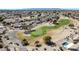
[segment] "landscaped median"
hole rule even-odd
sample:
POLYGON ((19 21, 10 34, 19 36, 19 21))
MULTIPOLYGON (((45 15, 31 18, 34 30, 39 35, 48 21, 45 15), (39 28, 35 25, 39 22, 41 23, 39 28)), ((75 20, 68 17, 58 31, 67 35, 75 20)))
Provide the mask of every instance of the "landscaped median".
POLYGON ((35 30, 37 31, 31 32, 31 36, 34 37, 42 36, 43 35, 47 33, 47 31, 49 31, 51 29, 57 29, 61 27, 69 24, 70 22, 70 20, 68 19, 61 19, 57 22, 58 23, 53 25, 55 26, 44 26, 37 29, 35 30))

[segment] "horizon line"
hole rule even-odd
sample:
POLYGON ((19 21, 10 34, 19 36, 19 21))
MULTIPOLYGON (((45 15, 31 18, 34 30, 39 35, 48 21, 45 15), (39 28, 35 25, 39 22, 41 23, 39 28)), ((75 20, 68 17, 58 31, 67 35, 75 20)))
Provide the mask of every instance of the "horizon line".
POLYGON ((79 10, 79 8, 0 8, 0 10, 79 10))

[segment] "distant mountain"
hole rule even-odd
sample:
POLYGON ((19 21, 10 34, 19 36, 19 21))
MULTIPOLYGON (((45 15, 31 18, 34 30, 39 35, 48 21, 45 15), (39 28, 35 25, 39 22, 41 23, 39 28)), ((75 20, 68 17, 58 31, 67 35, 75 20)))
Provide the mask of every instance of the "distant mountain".
POLYGON ((28 9, 24 9, 27 10, 63 10, 60 8, 26 8, 28 9))
POLYGON ((15 9, 0 9, 1 10, 79 10, 79 8, 23 8, 17 9, 19 8, 15 9))
POLYGON ((19 8, 15 9, 0 9, 1 10, 62 10, 59 8, 23 8, 17 9, 19 8))

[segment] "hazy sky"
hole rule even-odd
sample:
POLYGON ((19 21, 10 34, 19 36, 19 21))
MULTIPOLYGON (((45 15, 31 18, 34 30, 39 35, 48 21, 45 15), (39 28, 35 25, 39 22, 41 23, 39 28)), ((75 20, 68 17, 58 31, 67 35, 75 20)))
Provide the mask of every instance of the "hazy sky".
POLYGON ((71 8, 74 7, 72 8, 76 7, 75 8, 79 7, 77 4, 79 4, 79 0, 0 0, 0 9, 12 9, 25 8, 63 8, 63 7, 67 8, 71 8))

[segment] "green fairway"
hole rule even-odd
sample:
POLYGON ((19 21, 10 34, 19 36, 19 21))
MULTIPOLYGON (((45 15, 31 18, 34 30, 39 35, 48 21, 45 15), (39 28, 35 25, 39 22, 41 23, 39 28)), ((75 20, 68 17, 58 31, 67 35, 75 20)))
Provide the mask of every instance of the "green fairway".
POLYGON ((47 33, 47 31, 49 31, 51 29, 56 29, 65 25, 68 25, 70 22, 70 20, 66 19, 62 19, 58 21, 58 24, 56 24, 53 26, 44 26, 37 29, 35 30, 37 31, 31 32, 31 36, 36 37, 41 36, 47 33))
POLYGON ((36 37, 46 34, 46 33, 48 30, 49 29, 45 26, 37 29, 35 30, 37 31, 31 32, 31 36, 36 37))
POLYGON ((70 22, 70 20, 66 19, 61 19, 62 20, 58 21, 58 24, 54 24, 56 25, 51 27, 54 29, 55 29, 65 25, 68 25, 70 22))

